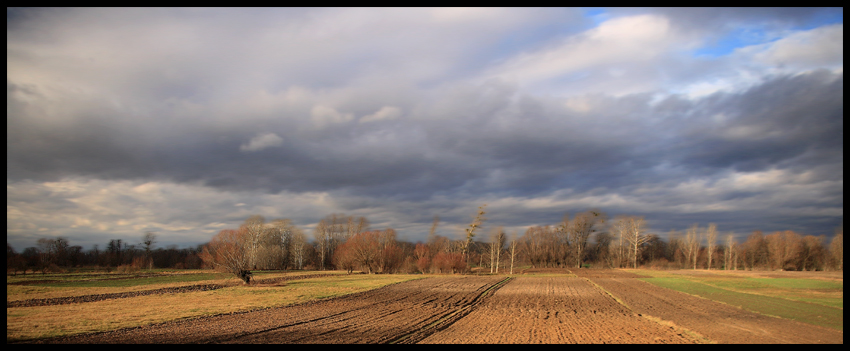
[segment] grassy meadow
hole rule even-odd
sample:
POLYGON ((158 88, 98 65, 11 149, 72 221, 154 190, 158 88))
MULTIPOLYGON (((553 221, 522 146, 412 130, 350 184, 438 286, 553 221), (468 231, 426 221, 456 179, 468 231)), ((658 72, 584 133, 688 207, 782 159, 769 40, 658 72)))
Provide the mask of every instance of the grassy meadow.
POLYGON ((640 279, 652 284, 735 306, 750 311, 772 316, 789 319, 843 331, 843 274, 839 272, 740 272, 712 271, 655 271, 641 270, 634 273, 652 277, 640 279))

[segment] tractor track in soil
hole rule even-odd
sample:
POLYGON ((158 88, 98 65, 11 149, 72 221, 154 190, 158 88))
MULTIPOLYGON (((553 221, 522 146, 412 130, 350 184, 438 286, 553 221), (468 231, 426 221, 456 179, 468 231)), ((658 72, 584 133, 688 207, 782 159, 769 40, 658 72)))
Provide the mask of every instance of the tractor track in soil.
POLYGON ((703 343, 843 343, 843 333, 792 321, 747 312, 727 305, 658 287, 637 279, 641 275, 615 270, 575 270, 569 275, 520 276, 513 278, 494 276, 439 276, 392 284, 377 289, 294 305, 187 319, 119 330, 29 341, 37 343, 395 343, 703 343))
POLYGON ((415 342, 450 325, 471 311, 507 281, 504 277, 437 277, 398 283, 369 291, 296 305, 246 312, 209 316, 112 331, 46 339, 31 341, 38 343, 388 343, 392 342, 407 343, 415 342))

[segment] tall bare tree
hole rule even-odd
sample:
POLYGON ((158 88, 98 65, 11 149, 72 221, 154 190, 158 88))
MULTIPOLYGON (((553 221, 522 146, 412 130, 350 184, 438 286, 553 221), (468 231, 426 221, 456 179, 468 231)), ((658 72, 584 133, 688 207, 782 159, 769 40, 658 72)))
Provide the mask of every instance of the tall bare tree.
POLYGON ((293 227, 292 231, 290 251, 290 258, 292 263, 295 268, 299 269, 303 269, 305 260, 307 242, 307 238, 305 234, 297 227, 293 227))
POLYGON ((692 265, 693 269, 696 269, 698 253, 700 244, 699 235, 699 228, 697 224, 693 224, 686 232, 685 243, 684 242, 685 247, 687 262, 692 265))
POLYGON ((265 228, 265 218, 259 215, 254 215, 245 220, 241 227, 244 228, 247 242, 246 245, 249 267, 255 268, 258 262, 258 258, 260 245, 265 228))
POLYGON ((500 263, 500 255, 506 241, 506 235, 503 229, 504 228, 500 226, 495 228, 491 229, 490 234, 489 254, 490 258, 490 273, 498 273, 498 267, 500 263))
POLYGON ((517 234, 518 233, 514 232, 511 239, 510 246, 510 257, 511 259, 510 274, 513 274, 514 262, 515 262, 517 245, 517 234))
POLYGON ((733 270, 737 270, 737 246, 733 235, 731 233, 727 235, 726 246, 724 253, 725 262, 724 263, 725 270, 729 270, 731 265, 733 270))
POLYGON ((644 234, 646 230, 643 217, 627 216, 621 216, 616 220, 615 227, 621 234, 625 241, 629 244, 629 248, 632 258, 633 268, 637 268, 637 258, 640 253, 643 244, 649 240, 649 236, 644 234))
POLYGON ((318 222, 315 228, 313 234, 317 251, 319 256, 319 270, 325 270, 325 261, 328 256, 332 230, 329 224, 323 219, 318 222))
POLYGON ((156 236, 154 232, 149 231, 144 234, 142 240, 142 244, 144 248, 145 252, 145 260, 148 265, 148 269, 153 269, 153 260, 151 256, 151 251, 153 246, 156 242, 156 236))
POLYGON ((485 213, 484 208, 487 205, 485 204, 478 208, 478 211, 471 224, 469 224, 469 228, 465 228, 466 239, 462 247, 462 254, 466 263, 468 268, 469 260, 469 252, 470 246, 475 235, 475 231, 480 228, 483 222, 486 218, 484 216, 485 213))
POLYGON ((717 235, 716 225, 714 223, 710 223, 707 228, 705 234, 707 245, 706 244, 707 252, 707 269, 710 270, 712 265, 712 260, 714 252, 716 247, 717 235))

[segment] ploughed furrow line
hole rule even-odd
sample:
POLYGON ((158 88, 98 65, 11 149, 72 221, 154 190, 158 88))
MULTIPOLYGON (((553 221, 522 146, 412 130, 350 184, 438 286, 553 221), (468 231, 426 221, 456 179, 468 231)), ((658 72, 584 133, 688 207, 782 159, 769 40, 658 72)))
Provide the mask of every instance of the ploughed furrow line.
POLYGON ((441 330, 447 328, 468 314, 483 301, 486 297, 491 296, 500 288, 507 284, 512 278, 508 277, 497 282, 489 286, 473 298, 466 303, 462 305, 455 311, 450 311, 442 316, 434 322, 424 327, 409 334, 385 341, 388 343, 394 344, 398 343, 403 344, 414 344, 441 330))
POLYGON ((449 325, 465 315, 505 282, 504 277, 454 276, 422 279, 393 284, 369 291, 282 307, 189 319, 105 332, 40 340, 36 343, 357 343, 415 342, 435 329, 449 325))
POLYGON ((581 278, 565 276, 550 277, 532 276, 522 276, 516 278, 476 306, 466 317, 419 341, 421 343, 465 343, 488 344, 522 343, 688 343, 693 341, 655 323, 639 317, 581 278))
MULTIPOLYGON (((215 290, 236 285, 218 284, 200 284, 198 285, 190 285, 138 291, 115 293, 99 294, 43 299, 32 299, 12 301, 7 301, 7 308, 43 306, 93 302, 111 299, 129 298, 142 296, 163 294, 180 293, 184 293, 215 290)), ((262 279, 257 280, 256 283, 261 284, 273 284, 286 281, 333 276, 338 276, 338 274, 314 274, 312 275, 304 275, 262 279)))
POLYGON ((400 340, 428 327, 438 326, 460 317, 494 287, 500 284, 503 279, 496 277, 465 277, 461 278, 437 278, 401 283, 389 289, 377 289, 372 293, 350 298, 338 299, 313 305, 312 309, 326 313, 343 310, 345 314, 338 314, 333 318, 326 318, 313 322, 294 325, 283 325, 279 327, 243 335, 224 341, 228 343, 384 343, 400 340), (351 306, 355 302, 366 303, 370 308, 352 310, 351 306))

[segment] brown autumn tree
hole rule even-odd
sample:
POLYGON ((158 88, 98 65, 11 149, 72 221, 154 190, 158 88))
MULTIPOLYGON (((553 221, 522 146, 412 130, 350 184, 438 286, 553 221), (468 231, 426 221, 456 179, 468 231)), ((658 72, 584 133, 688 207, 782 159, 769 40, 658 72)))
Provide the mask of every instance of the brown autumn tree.
POLYGON ((838 270, 843 270, 843 224, 837 231, 835 235, 831 241, 829 248, 829 253, 834 267, 838 270))
POLYGON ((458 252, 439 252, 434 257, 432 265, 439 273, 449 273, 462 272, 466 266, 464 255, 458 252))
POLYGON ((814 270, 822 270, 825 264, 826 252, 822 242, 822 238, 811 235, 805 235, 801 241, 801 248, 799 254, 799 263, 801 271, 814 270))
POLYGON ((356 234, 350 238, 336 250, 335 256, 339 256, 338 261, 342 261, 351 265, 351 269, 357 266, 360 270, 364 270, 370 274, 376 272, 378 268, 381 251, 378 240, 380 235, 379 231, 371 231, 356 234))
POLYGON ((250 234, 246 228, 243 227, 238 230, 227 229, 223 230, 213 237, 209 243, 205 245, 199 256, 207 266, 217 270, 231 273, 243 280, 245 284, 249 283, 252 276, 250 272, 250 267, 249 248, 251 244, 250 234))
POLYGON ((379 260, 378 260, 380 272, 383 273, 395 273, 401 266, 404 260, 404 252, 397 242, 395 230, 390 228, 379 232, 378 239, 378 245, 380 252, 379 260))
POLYGON ((775 232, 765 237, 771 264, 771 269, 778 270, 793 269, 797 267, 794 262, 798 257, 796 256, 800 253, 801 243, 800 236, 796 233, 789 230, 779 232, 775 232))
POLYGON ((756 230, 749 236, 741 248, 743 252, 745 268, 748 266, 750 270, 754 270, 757 267, 762 268, 769 265, 769 257, 767 245, 763 234, 760 230, 756 230))
POLYGON ((417 267, 421 273, 427 273, 430 271, 431 261, 431 255, 429 245, 421 243, 417 243, 414 250, 413 255, 415 263, 417 267))

